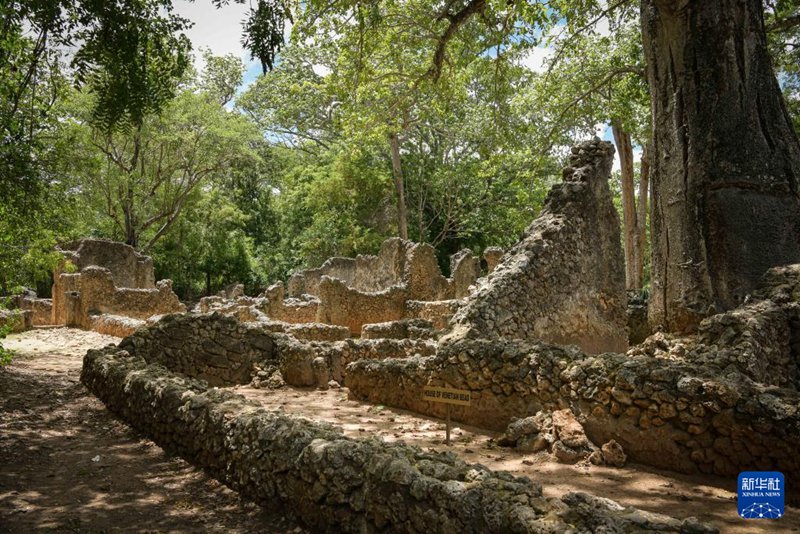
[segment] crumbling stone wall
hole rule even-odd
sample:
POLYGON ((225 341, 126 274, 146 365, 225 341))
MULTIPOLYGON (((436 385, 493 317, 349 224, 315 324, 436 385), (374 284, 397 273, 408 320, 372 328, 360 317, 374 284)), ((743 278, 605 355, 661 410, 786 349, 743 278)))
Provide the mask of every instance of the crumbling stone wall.
POLYGON ((451 257, 451 279, 444 277, 439 269, 434 248, 430 245, 393 238, 384 241, 378 256, 360 255, 355 258, 330 258, 319 268, 296 272, 289 279, 287 292, 290 297, 298 298, 305 294, 320 296, 320 286, 324 276, 340 280, 346 287, 362 293, 374 293, 383 291, 395 286, 403 286, 408 290, 410 299, 425 301, 443 300, 463 297, 469 294, 468 289, 481 274, 480 260, 468 250, 463 250, 451 257))
POLYGON ((61 247, 65 260, 54 272, 54 277, 51 324, 72 326, 90 329, 94 323, 103 324, 93 317, 100 314, 107 314, 146 320, 149 316, 186 311, 172 290, 172 282, 164 279, 155 284, 152 259, 139 254, 130 246, 105 240, 84 239, 61 247), (77 268, 78 272, 65 272, 67 261, 77 268))
POLYGON ((260 502, 281 501, 312 529, 349 532, 443 532, 448 531, 491 532, 585 532, 606 530, 616 532, 714 532, 692 519, 682 521, 619 506, 611 501, 579 493, 571 493, 560 499, 543 499, 540 485, 529 480, 467 464, 448 453, 433 454, 400 444, 386 444, 376 440, 356 440, 343 437, 339 428, 269 411, 228 391, 206 389, 202 383, 177 376, 158 366, 147 365, 143 358, 130 356, 113 348, 88 351, 81 376, 83 383, 113 411, 168 450, 184 456, 248 498, 260 502))
POLYGON ((64 290, 60 295, 54 295, 53 324, 63 324, 88 329, 92 328, 92 316, 102 314, 120 315, 137 319, 146 319, 151 316, 185 311, 185 307, 173 292, 171 280, 160 280, 153 289, 118 288, 114 285, 112 273, 108 269, 96 266, 90 266, 83 269, 80 273, 64 274, 59 275, 59 287, 64 290))
POLYGON ((101 334, 119 337, 126 337, 135 333, 138 329, 143 327, 148 323, 144 320, 121 316, 108 314, 104 314, 91 317, 91 329, 101 334))
POLYGON ((17 307, 22 310, 27 310, 31 312, 32 325, 36 326, 43 325, 50 325, 52 320, 52 300, 27 296, 20 296, 17 300, 17 307))
POLYGON ((437 349, 434 341, 422 339, 349 339, 338 342, 307 342, 299 340, 293 336, 283 336, 279 335, 275 337, 280 371, 285 382, 293 386, 327 388, 331 380, 341 385, 348 385, 347 368, 350 363, 361 360, 400 359, 433 355, 437 349))
POLYGON ((437 335, 432 322, 421 319, 405 319, 398 321, 393 321, 381 323, 365 324, 362 328, 361 339, 436 339, 437 335))
POLYGON ((272 334, 251 323, 241 323, 235 319, 217 314, 196 316, 168 315, 150 328, 141 329, 120 342, 119 348, 141 357, 149 363, 157 363, 177 373, 207 381, 211 386, 225 386, 250 382, 253 374, 253 368, 256 363, 264 365, 277 362, 277 355, 272 334))
POLYGON ((499 264, 501 260, 504 253, 503 249, 499 247, 488 247, 484 250, 483 257, 487 265, 487 274, 491 274, 499 264))
POLYGON ((406 316, 410 319, 418 319, 430 321, 437 330, 443 330, 447 328, 451 319, 458 310, 464 304, 463 300, 418 301, 412 300, 406 301, 406 316))
POLYGON ((8 326, 13 333, 22 332, 31 329, 33 326, 33 316, 32 311, 16 309, 12 310, 0 309, 0 328, 8 326))
POLYGON ((266 290, 260 303, 257 307, 267 315, 270 319, 291 323, 311 323, 316 322, 319 314, 320 302, 318 298, 304 294, 299 297, 286 299, 284 297, 284 286, 281 282, 271 286, 266 290))
POLYGON ((407 260, 405 265, 403 278, 408 291, 409 299, 414 300, 429 301, 444 300, 453 298, 453 289, 449 280, 441 274, 435 254, 435 249, 428 243, 410 243, 407 252, 407 260))
MULTIPOLYGON (((107 268, 111 273, 114 284, 118 287, 149 289, 155 288, 155 279, 152 259, 147 256, 140 254, 131 246, 123 243, 100 239, 84 239, 62 245, 56 248, 64 255, 66 260, 70 261, 78 271, 90 266, 97 266, 107 268)), ((53 295, 57 294, 54 288, 53 295)))
POLYGON ((608 183, 614 154, 612 143, 595 140, 574 147, 569 166, 563 171, 564 182, 553 187, 547 197, 541 214, 529 227, 524 238, 503 256, 503 260, 454 318, 454 337, 542 340, 560 344, 576 344, 589 353, 626 350, 627 344, 624 268, 620 239, 619 217, 613 205, 608 183))
POLYGON ((304 294, 319 295, 319 286, 323 276, 339 279, 349 287, 362 292, 378 292, 401 283, 407 254, 406 250, 409 243, 398 238, 385 240, 377 256, 367 255, 360 255, 355 258, 348 258, 336 257, 328 259, 321 267, 294 273, 288 283, 288 296, 297 298, 304 294))
POLYGON ((707 366, 651 357, 608 354, 594 357, 552 345, 499 340, 463 340, 440 349, 435 357, 379 361, 363 360, 351 364, 347 370, 348 388, 358 398, 440 417, 444 416, 443 406, 422 400, 422 389, 426 384, 443 385, 472 391, 472 405, 468 408, 452 407, 455 420, 501 431, 513 418, 570 407, 580 414, 588 437, 597 444, 615 439, 635 461, 673 470, 731 475, 743 470, 777 468, 800 477, 800 459, 795 452, 800 444, 800 395, 795 391, 768 387, 754 382, 742 374, 707 366))
POLYGON ((324 276, 319 285, 320 303, 316 321, 329 324, 348 326, 353 335, 358 336, 364 324, 399 320, 405 317, 406 311, 405 303, 408 298, 408 292, 403 287, 393 286, 383 291, 372 293, 366 293, 348 287, 345 283, 338 279, 324 276))
POLYGON ((458 299, 466 297, 470 295, 470 287, 473 286, 481 274, 480 258, 475 257, 471 250, 465 249, 451 256, 451 271, 450 284, 452 287, 452 297, 458 299))

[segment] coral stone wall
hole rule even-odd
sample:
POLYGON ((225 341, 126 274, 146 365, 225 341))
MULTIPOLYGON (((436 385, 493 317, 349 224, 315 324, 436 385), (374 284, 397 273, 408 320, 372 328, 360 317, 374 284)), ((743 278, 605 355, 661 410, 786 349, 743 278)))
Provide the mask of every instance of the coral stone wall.
POLYGON ((53 324, 63 324, 85 328, 91 328, 91 315, 106 314, 125 316, 137 319, 145 319, 151 316, 185 311, 185 307, 173 292, 171 280, 162 280, 152 289, 119 288, 114 285, 112 273, 106 268, 92 266, 84 268, 80 273, 59 275, 59 288, 65 290, 59 295, 54 294, 53 303, 53 324), (77 302, 68 305, 68 293, 75 293, 74 298, 77 302))
POLYGON ((489 276, 488 280, 454 317, 455 337, 541 340, 561 344, 576 344, 587 352, 624 351, 627 347, 626 295, 624 285, 624 268, 620 237, 619 217, 613 205, 608 183, 613 159, 613 145, 602 141, 591 141, 574 147, 569 165, 564 171, 564 182, 553 187, 547 197, 542 213, 529 227, 524 238, 503 256, 502 261, 489 276))
POLYGON ((28 297, 19 298, 18 307, 23 310, 29 310, 32 315, 32 325, 48 325, 52 324, 52 308, 53 304, 51 299, 28 297))
POLYGON ((426 453, 417 448, 371 440, 356 440, 343 437, 339 428, 266 410, 229 391, 207 390, 201 383, 174 375, 160 366, 147 365, 144 359, 111 347, 102 351, 93 350, 85 355, 81 381, 112 410, 166 449, 184 456, 248 498, 260 502, 280 502, 315 531, 344 532, 476 532, 519 533, 608 531, 613 532, 715 532, 691 519, 683 521, 622 507, 611 501, 573 492, 560 499, 543 499, 540 484, 502 472, 493 472, 480 465, 470 465, 447 453, 426 453))
POLYGON ((442 417, 443 406, 422 400, 422 389, 426 384, 443 385, 472 391, 472 407, 452 407, 453 418, 467 423, 500 430, 514 418, 527 417, 540 411, 570 407, 580 414, 588 437, 598 443, 616 440, 635 461, 672 470, 733 475, 742 470, 779 469, 789 476, 800 476, 800 457, 796 452, 800 446, 800 395, 797 391, 758 384, 736 368, 662 358, 608 354, 592 357, 572 348, 498 340, 462 340, 439 349, 435 357, 355 362, 347 368, 347 384, 354 397, 442 417))
POLYGON ((90 266, 97 266, 106 268, 111 272, 114 285, 121 287, 151 289, 155 287, 155 279, 152 258, 139 254, 134 248, 126 244, 100 239, 84 239, 57 247, 65 257, 72 262, 78 271, 90 266))
POLYGON ((358 336, 364 324, 392 321, 403 319, 406 314, 406 302, 409 293, 403 287, 393 286, 388 289, 374 293, 366 293, 350 288, 343 282, 338 279, 324 276, 319 286, 320 303, 317 316, 318 321, 324 323, 345 326, 349 328, 353 335, 358 336))
POLYGON ((157 363, 177 373, 207 381, 211 386, 223 386, 251 382, 254 364, 276 363, 277 359, 273 334, 250 323, 241 323, 234 318, 213 314, 200 316, 166 316, 152 327, 138 330, 135 334, 122 340, 118 347, 141 357, 149 363, 157 363))

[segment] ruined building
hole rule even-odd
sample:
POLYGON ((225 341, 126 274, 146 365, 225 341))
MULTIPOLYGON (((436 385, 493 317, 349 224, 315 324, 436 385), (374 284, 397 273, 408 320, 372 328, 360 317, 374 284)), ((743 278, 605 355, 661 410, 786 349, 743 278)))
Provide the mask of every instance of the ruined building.
POLYGON ((62 325, 96 330, 102 333, 121 336, 130 334, 152 317, 166 314, 186 311, 172 290, 170 280, 155 281, 152 259, 137 252, 129 245, 101 239, 84 239, 57 247, 64 258, 54 273, 52 299, 43 299, 21 295, 18 304, 20 309, 29 311, 32 315, 32 325, 62 325))
POLYGON ((469 251, 454 256, 451 277, 441 275, 430 247, 394 239, 386 242, 378 255, 331 259, 319 268, 300 272, 257 297, 231 294, 203 299, 193 314, 171 315, 114 346, 87 354, 81 380, 113 410, 165 446, 198 463, 235 488, 256 499, 279 498, 303 511, 314 526, 366 531, 400 527, 413 531, 467 527, 490 531, 542 532, 548 516, 557 529, 570 524, 593 532, 599 524, 617 531, 713 532, 703 525, 630 515, 583 494, 569 494, 560 500, 544 499, 536 485, 398 445, 342 438, 335 428, 260 408, 225 387, 248 383, 256 388, 346 386, 355 398, 443 418, 446 407, 423 398, 425 386, 443 386, 470 391, 471 407, 453 406, 447 411, 455 420, 504 433, 502 442, 550 451, 561 461, 592 460, 620 466, 626 459, 670 470, 733 475, 745 469, 779 469, 789 477, 800 476, 800 392, 800 340, 800 265, 770 269, 758 291, 740 308, 705 319, 694 337, 676 338, 659 333, 629 349, 619 222, 608 189, 613 147, 597 139, 574 148, 562 183, 553 186, 542 211, 520 243, 501 256, 495 249, 484 256, 491 272, 481 272, 481 264, 469 251), (467 505, 472 494, 482 505, 467 505))

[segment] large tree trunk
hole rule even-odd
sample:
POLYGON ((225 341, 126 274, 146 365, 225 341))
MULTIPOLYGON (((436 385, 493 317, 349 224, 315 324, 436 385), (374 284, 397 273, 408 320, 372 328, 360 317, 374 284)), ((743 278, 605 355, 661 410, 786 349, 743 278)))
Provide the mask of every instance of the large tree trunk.
POLYGON ((402 170, 400 155, 400 142, 397 134, 391 134, 389 138, 390 142, 393 177, 395 187, 397 206, 397 220, 399 237, 403 239, 408 239, 407 209, 405 199, 404 180, 402 170))
POLYGON ((621 171, 621 197, 623 209, 623 239, 625 263, 626 290, 640 289, 642 285, 637 262, 637 244, 638 226, 635 196, 633 150, 630 134, 623 130, 620 120, 614 119, 611 122, 614 139, 620 161, 621 171))
POLYGON ((647 246, 647 222, 650 175, 650 155, 651 151, 649 141, 643 147, 640 169, 639 194, 637 208, 637 215, 638 233, 636 241, 636 254, 637 276, 641 283, 640 288, 644 285, 644 268, 647 246))
POLYGON ((652 287, 649 315, 652 325, 662 325, 672 331, 692 331, 704 316, 740 304, 768 267, 800 261, 800 202, 798 198, 798 176, 800 172, 800 144, 793 130, 767 53, 762 0, 642 0, 642 28, 653 112, 652 181, 652 287))

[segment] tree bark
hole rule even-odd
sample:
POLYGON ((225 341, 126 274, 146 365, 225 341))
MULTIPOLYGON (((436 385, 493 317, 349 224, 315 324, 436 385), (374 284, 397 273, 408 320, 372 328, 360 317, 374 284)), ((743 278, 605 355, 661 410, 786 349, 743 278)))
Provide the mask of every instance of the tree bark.
POLYGON ((642 156, 640 166, 639 194, 637 208, 637 217, 638 231, 636 247, 637 259, 637 274, 641 282, 640 289, 644 284, 644 267, 647 248, 647 219, 648 209, 650 174, 650 142, 648 141, 643 148, 642 156))
POLYGON ((650 322, 676 332, 693 331, 704 316, 739 305, 769 267, 800 261, 800 201, 798 195, 800 167, 800 143, 792 127, 768 54, 761 0, 642 0, 641 10, 643 38, 653 110, 652 207, 652 286, 649 315, 650 322))
POLYGON ((397 210, 397 221, 399 237, 408 240, 407 210, 405 196, 404 180, 402 170, 400 154, 400 142, 397 134, 390 134, 389 138, 390 142, 393 177, 396 192, 397 210))
POLYGON ((634 181, 633 149, 630 134, 625 132, 619 119, 611 119, 612 131, 621 165, 621 197, 623 209, 623 243, 624 247, 626 290, 641 289, 642 282, 638 267, 637 253, 638 227, 634 181))

